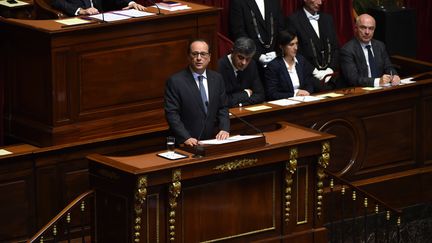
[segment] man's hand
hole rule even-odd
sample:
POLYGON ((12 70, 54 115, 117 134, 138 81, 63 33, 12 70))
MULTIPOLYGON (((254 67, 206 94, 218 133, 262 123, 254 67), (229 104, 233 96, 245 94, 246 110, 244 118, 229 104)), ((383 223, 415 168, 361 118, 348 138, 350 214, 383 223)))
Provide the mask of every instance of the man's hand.
POLYGON ((127 5, 129 6, 124 7, 123 10, 132 9, 132 8, 140 11, 145 11, 146 9, 145 7, 139 4, 134 2, 131 2, 127 5))
POLYGON ((98 9, 97 9, 93 7, 89 7, 91 8, 83 9, 81 8, 78 12, 79 15, 90 15, 99 14, 99 13, 98 9))
POLYGON ((390 84, 392 80, 392 76, 387 74, 385 74, 380 78, 379 85, 381 86, 385 86, 390 84))
POLYGON ((400 83, 400 77, 397 75, 393 75, 393 77, 391 81, 391 85, 399 85, 400 83))
POLYGON ((186 145, 192 147, 198 145, 198 140, 194 138, 190 138, 188 139, 183 143, 186 145))
POLYGON ((216 139, 220 140, 224 140, 228 138, 229 137, 229 133, 225 131, 221 130, 216 136, 216 139))
POLYGON ((296 96, 309 96, 310 94, 308 91, 299 89, 297 93, 296 92, 296 96))

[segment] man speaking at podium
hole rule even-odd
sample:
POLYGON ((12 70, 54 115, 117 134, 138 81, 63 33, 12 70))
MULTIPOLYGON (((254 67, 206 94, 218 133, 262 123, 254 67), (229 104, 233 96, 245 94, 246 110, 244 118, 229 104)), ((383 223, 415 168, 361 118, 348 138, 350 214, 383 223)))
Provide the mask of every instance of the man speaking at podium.
POLYGON ((229 138, 229 128, 230 126, 227 102, 223 78, 219 73, 207 69, 211 56, 208 43, 202 39, 193 40, 189 45, 188 54, 189 66, 185 69, 175 74, 168 79, 165 90, 165 115, 171 131, 175 135, 177 143, 183 143, 189 146, 197 146, 200 139, 207 139, 214 138, 223 140, 229 138))

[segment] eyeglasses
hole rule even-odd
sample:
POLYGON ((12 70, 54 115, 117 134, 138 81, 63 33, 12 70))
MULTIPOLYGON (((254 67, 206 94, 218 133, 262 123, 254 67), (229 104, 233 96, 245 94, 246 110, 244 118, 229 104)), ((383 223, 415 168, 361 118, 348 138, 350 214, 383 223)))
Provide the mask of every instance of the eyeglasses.
POLYGON ((199 55, 203 58, 208 58, 210 55, 210 53, 206 52, 193 52, 189 54, 194 58, 197 58, 199 55))

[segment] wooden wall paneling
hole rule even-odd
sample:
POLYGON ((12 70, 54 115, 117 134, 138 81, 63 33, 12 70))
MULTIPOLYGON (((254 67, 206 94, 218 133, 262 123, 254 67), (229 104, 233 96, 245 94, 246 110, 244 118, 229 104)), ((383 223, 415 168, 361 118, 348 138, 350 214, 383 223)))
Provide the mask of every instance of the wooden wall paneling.
POLYGON ((36 219, 35 204, 35 199, 33 165, 31 154, 23 155, 13 155, 8 158, 1 158, 0 163, 0 195, 2 195, 0 198, 0 238, 2 242, 7 241, 14 241, 20 239, 24 239, 35 230, 34 223, 36 219))
POLYGON ((419 162, 423 164, 432 165, 432 151, 431 147, 432 141, 432 127, 429 125, 432 124, 432 88, 428 87, 422 90, 423 98, 421 102, 420 109, 421 116, 423 119, 418 122, 420 129, 419 128, 420 133, 419 136, 422 146, 419 146, 422 152, 419 155, 419 162))
POLYGON ((280 210, 282 209, 281 201, 282 197, 279 185, 281 182, 280 174, 276 170, 261 169, 246 173, 231 173, 215 180, 210 179, 208 176, 205 183, 198 183, 191 181, 187 181, 183 182, 182 196, 180 200, 182 222, 177 225, 181 227, 182 237, 180 242, 196 242, 226 240, 233 242, 239 242, 245 240, 238 240, 245 237, 252 240, 254 237, 265 235, 270 236, 280 234, 281 228, 279 219, 281 214, 280 210), (210 222, 205 224, 199 223, 206 219, 215 219, 210 222))
POLYGON ((6 20, 6 30, 13 48, 8 54, 8 58, 15 58, 14 66, 17 71, 19 67, 27 66, 28 72, 22 72, 5 81, 12 89, 8 119, 11 125, 7 131, 9 135, 37 145, 47 146, 85 140, 128 132, 156 129, 163 130, 166 125, 162 108, 165 83, 169 76, 187 67, 187 45, 192 38, 202 37, 208 39, 212 45, 212 53, 216 54, 216 39, 218 8, 192 4, 193 9, 179 13, 169 13, 165 15, 106 24, 83 26, 79 28, 61 28, 58 24, 46 20, 40 21, 6 20), (26 42, 29 38, 34 39, 31 46, 26 42))

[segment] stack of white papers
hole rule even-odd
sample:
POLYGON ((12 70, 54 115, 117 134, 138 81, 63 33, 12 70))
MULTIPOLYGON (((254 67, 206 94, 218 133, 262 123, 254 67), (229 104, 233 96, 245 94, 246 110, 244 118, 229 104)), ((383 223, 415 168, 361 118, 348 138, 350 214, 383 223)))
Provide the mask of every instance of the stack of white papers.
POLYGON ((123 20, 131 18, 130 16, 122 15, 117 14, 109 12, 109 13, 98 14, 94 15, 90 15, 91 18, 93 18, 108 22, 119 21, 119 20, 123 20))
POLYGON ((412 77, 408 77, 410 78, 401 79, 400 82, 401 85, 415 83, 416 81, 411 80, 414 78, 412 77))
POLYGON ((136 18, 137 17, 141 17, 155 15, 155 13, 153 13, 141 11, 134 9, 128 9, 126 10, 114 11, 113 13, 115 14, 127 16, 136 18))
POLYGON ((314 101, 321 100, 324 98, 312 96, 295 96, 297 97, 292 97, 288 99, 302 102, 309 102, 314 101))
POLYGON ((268 103, 281 106, 285 106, 294 105, 300 103, 300 101, 285 99, 282 99, 278 100, 268 101, 268 103))
MULTIPOLYGON (((167 6, 156 3, 157 6, 161 9, 169 11, 175 11, 189 9, 191 8, 187 5, 181 5, 171 6, 167 6)), ((156 8, 158 7, 155 6, 151 6, 156 8)))
POLYGON ((199 143, 205 145, 205 144, 209 145, 224 144, 234 142, 251 139, 263 136, 261 135, 237 135, 228 138, 224 140, 211 139, 209 140, 200 140, 199 143))

